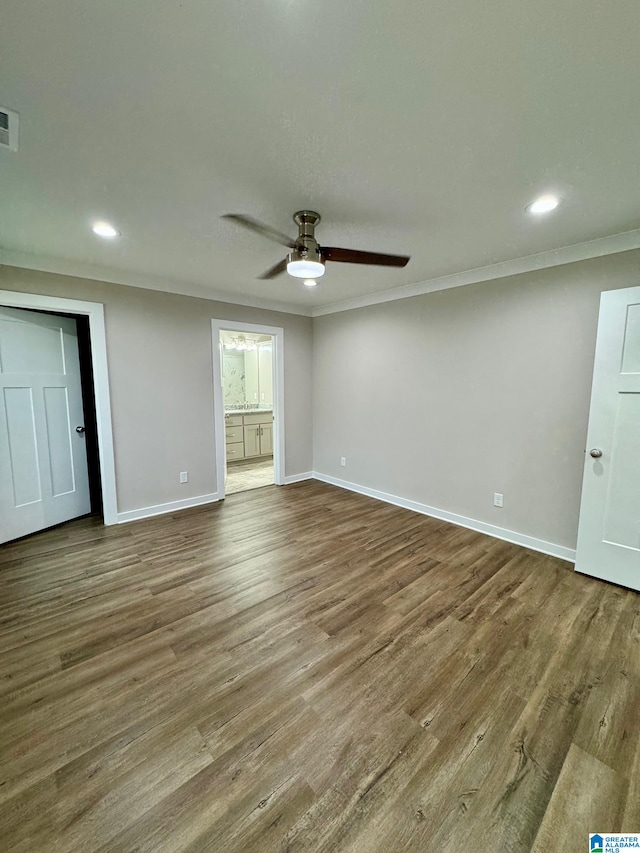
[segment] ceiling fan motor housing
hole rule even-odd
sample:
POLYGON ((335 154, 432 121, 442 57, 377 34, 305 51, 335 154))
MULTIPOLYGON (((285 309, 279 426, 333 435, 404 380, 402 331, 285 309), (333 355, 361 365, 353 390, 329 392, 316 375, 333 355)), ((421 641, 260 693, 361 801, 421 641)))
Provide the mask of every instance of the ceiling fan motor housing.
POLYGON ((299 245, 288 254, 288 262, 303 260, 312 261, 320 263, 325 263, 321 255, 319 245, 313 240, 299 245))
POLYGON ((305 211, 298 211, 293 217, 299 229, 299 233, 295 247, 288 256, 287 263, 302 261, 318 263, 324 265, 324 260, 321 255, 319 246, 314 235, 314 230, 321 217, 317 212, 303 210, 305 211))
POLYGON ((299 238, 308 237, 314 238, 314 229, 322 219, 317 212, 307 210, 303 210, 295 213, 293 217, 295 223, 299 226, 299 238))

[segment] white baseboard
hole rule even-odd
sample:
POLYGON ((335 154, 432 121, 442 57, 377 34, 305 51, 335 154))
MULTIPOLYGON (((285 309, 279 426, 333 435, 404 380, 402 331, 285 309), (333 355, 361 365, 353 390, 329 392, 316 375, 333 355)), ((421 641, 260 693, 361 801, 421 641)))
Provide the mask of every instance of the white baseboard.
POLYGON ((314 477, 314 472, 303 472, 305 473, 296 474, 288 476, 285 476, 284 481, 285 485, 291 484, 310 479, 314 477))
POLYGON ((493 525, 403 498, 326 475, 319 472, 313 472, 313 478, 332 485, 361 494, 404 508, 467 528, 509 542, 552 556, 571 562, 575 562, 575 550, 493 525))
MULTIPOLYGON (((117 523, 120 524, 173 512, 197 506, 215 502, 219 500, 218 492, 172 502, 117 513, 117 523)), ((310 479, 314 476, 312 472, 305 472, 303 473, 291 475, 284 478, 284 484, 286 485, 310 479)))
MULTIPOLYGON (((357 484, 314 471, 287 476, 284 480, 285 485, 291 484, 310 479, 315 479, 351 491, 460 526, 552 556, 571 562, 575 562, 575 550, 454 513, 357 484)), ((173 512, 218 501, 218 493, 212 493, 158 505, 118 513, 117 520, 119 524, 173 512)))
POLYGON ((211 493, 162 504, 118 513, 117 518, 117 523, 125 523, 181 510, 219 501, 218 493, 211 493))

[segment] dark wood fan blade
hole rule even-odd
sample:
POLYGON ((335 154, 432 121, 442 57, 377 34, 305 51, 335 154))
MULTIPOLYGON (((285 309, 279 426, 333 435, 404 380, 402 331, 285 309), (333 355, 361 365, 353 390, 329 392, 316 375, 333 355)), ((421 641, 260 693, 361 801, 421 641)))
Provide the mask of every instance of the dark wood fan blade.
POLYGON ((397 267, 405 267, 411 258, 409 256, 405 256, 385 254, 356 250, 322 246, 320 250, 322 257, 328 261, 360 264, 377 265, 397 267))
POLYGON ((286 271, 287 265, 287 260, 285 259, 275 265, 257 278, 262 279, 272 279, 276 277, 282 273, 286 271))
POLYGON ((296 242, 290 238, 285 234, 249 216, 242 214, 224 214, 221 218, 229 219, 269 239, 273 240, 290 248, 295 248, 296 242))

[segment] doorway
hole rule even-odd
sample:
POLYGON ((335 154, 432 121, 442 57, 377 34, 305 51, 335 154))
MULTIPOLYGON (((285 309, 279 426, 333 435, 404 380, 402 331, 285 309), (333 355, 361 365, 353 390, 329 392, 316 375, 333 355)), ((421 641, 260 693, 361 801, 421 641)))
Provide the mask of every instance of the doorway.
POLYGON ((218 493, 220 499, 226 495, 284 482, 283 377, 283 330, 278 328, 213 320, 215 435, 218 493))
POLYGON ((219 335, 222 354, 222 379, 224 398, 225 426, 225 494, 230 494, 274 484, 273 446, 273 339, 271 335, 246 333, 235 330, 222 330, 219 335))
POLYGON ((95 443, 97 458, 90 455, 90 465, 95 464, 97 474, 89 479, 97 494, 91 495, 92 507, 98 507, 101 503, 104 525, 110 525, 118 523, 116 495, 115 466, 114 458, 104 316, 104 306, 100 303, 5 290, 0 292, 0 305, 10 308, 21 308, 63 315, 72 315, 78 320, 80 349, 85 351, 87 359, 90 364, 82 394, 92 400, 92 407, 95 413, 95 431, 92 439, 95 443))
POLYGON ((102 516, 102 506, 88 317, 61 314, 0 306, 0 530, 0 542, 6 542, 90 513, 102 516))

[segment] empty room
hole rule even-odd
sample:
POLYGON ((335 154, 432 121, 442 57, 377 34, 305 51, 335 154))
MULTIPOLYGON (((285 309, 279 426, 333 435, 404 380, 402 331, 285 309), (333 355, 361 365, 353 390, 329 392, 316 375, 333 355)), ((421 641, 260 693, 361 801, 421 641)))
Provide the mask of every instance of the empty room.
POLYGON ((540 0, 537 4, 274 0, 260 2, 12 0, 3 9, 0 38, 0 848, 15 853, 464 853, 612 853, 640 846, 640 55, 640 6, 632 0, 609 3, 540 0))

